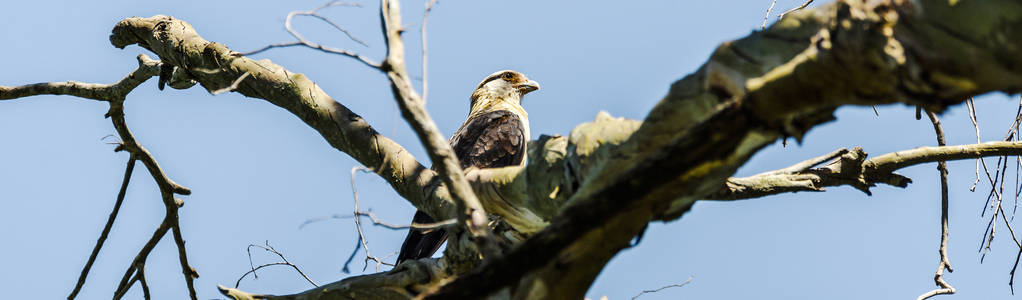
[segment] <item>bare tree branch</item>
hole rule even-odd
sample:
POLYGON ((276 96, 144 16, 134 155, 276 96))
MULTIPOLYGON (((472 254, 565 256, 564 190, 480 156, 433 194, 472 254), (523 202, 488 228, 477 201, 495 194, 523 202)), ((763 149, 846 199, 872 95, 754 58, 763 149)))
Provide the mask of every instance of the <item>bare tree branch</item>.
POLYGON ((300 225, 299 228, 300 229, 309 224, 330 219, 351 219, 357 217, 368 217, 373 225, 395 230, 401 230, 411 228, 411 225, 399 224, 394 224, 378 218, 372 211, 359 211, 352 215, 346 215, 336 214, 329 216, 316 218, 307 220, 300 225))
POLYGON ((694 276, 689 275, 691 276, 686 280, 685 281, 680 283, 667 285, 656 289, 650 290, 644 290, 639 293, 631 298, 631 300, 633 300, 637 299, 641 296, 648 293, 655 293, 663 290, 669 288, 678 287, 682 287, 690 283, 694 277, 694 276))
POLYGON ((151 299, 151 295, 149 287, 147 282, 145 278, 145 269, 144 265, 140 266, 136 273, 138 277, 138 281, 143 289, 143 293, 144 299, 149 300, 151 299))
MULTIPOLYGON (((955 294, 955 288, 945 281, 943 277, 943 271, 953 272, 947 251, 947 246, 949 238, 949 202, 948 171, 945 160, 940 160, 937 167, 941 184, 941 239, 939 249, 939 257, 940 261, 934 276, 934 281, 938 288, 925 293, 919 296, 916 300, 923 300, 937 295, 946 294, 955 294)), ((934 112, 926 110, 926 113, 933 125, 938 143, 938 146, 946 146, 945 134, 940 121, 934 112)))
POLYGON ((124 176, 114 206, 91 254, 82 270, 78 280, 68 299, 74 299, 84 285, 86 279, 104 243, 107 238, 123 202, 126 192, 135 164, 136 159, 132 156, 128 160, 124 176))
POLYGON ((248 254, 251 269, 238 278, 235 285, 235 289, 239 287, 241 282, 248 274, 252 274, 256 279, 258 276, 255 272, 259 269, 270 266, 279 265, 284 265, 289 266, 299 273, 304 279, 315 287, 319 287, 320 286, 316 283, 297 266, 287 260, 284 255, 269 244, 267 240, 264 245, 249 244, 246 250, 248 254), (257 267, 251 264, 252 260, 250 249, 253 247, 260 248, 268 252, 270 252, 278 256, 283 262, 278 262, 263 264, 257 267))
MULTIPOLYGON (((974 127, 976 136, 977 144, 981 142, 981 138, 980 131, 978 123, 978 118, 976 112, 975 105, 972 98, 971 98, 966 101, 966 105, 968 109, 970 118, 974 127)), ((975 174, 976 178, 970 188, 970 191, 974 191, 980 181, 980 176, 979 169, 982 161, 985 168, 985 160, 981 158, 977 158, 975 165, 975 174)))
POLYGON ((242 80, 243 80, 248 77, 252 73, 246 72, 237 78, 230 86, 220 89, 211 92, 211 94, 216 95, 227 92, 229 92, 233 91, 238 88, 238 87, 242 80))
POLYGON ((899 187, 906 187, 912 180, 893 172, 899 169, 920 164, 943 161, 979 158, 991 156, 1017 155, 1022 154, 1022 143, 1016 142, 987 142, 989 143, 952 146, 924 147, 885 154, 866 160, 866 154, 860 147, 850 151, 843 149, 778 170, 766 172, 748 177, 729 178, 721 190, 707 197, 710 200, 734 200, 755 198, 789 192, 812 191, 821 191, 828 186, 850 185, 869 194, 869 188, 881 183, 899 187), (815 169, 808 168, 835 158, 840 158, 831 164, 815 169))
POLYGON ((772 0, 772 1, 766 12, 764 16, 763 22, 761 26, 761 29, 765 29, 769 18, 770 13, 774 7, 776 3, 776 0, 772 0))
POLYGON ((427 22, 429 14, 434 6, 437 2, 437 0, 427 0, 420 27, 421 43, 421 60, 422 68, 421 66, 422 88, 422 101, 427 103, 428 95, 428 77, 427 34, 427 22))
POLYGON ((361 7, 360 3, 351 3, 339 1, 333 1, 308 11, 293 11, 288 14, 285 20, 285 28, 297 41, 293 42, 272 44, 256 50, 242 53, 242 55, 248 56, 263 52, 274 48, 278 48, 298 46, 303 46, 321 51, 327 53, 345 56, 355 59, 370 67, 379 69, 380 65, 370 59, 349 50, 326 46, 310 41, 306 39, 292 27, 292 21, 295 16, 308 16, 316 18, 330 25, 343 33, 350 39, 368 48, 368 44, 354 36, 348 30, 317 13, 321 9, 338 6, 361 7))
POLYGON ((125 191, 135 161, 141 161, 159 187, 166 210, 166 216, 151 238, 138 253, 115 290, 114 298, 120 298, 134 282, 141 282, 147 295, 148 287, 144 280, 143 268, 146 258, 162 237, 170 230, 174 231, 182 267, 191 298, 196 300, 196 295, 193 280, 198 275, 187 263, 183 239, 180 235, 177 210, 181 204, 180 200, 175 198, 175 194, 186 195, 190 194, 190 190, 176 183, 167 176, 151 154, 138 142, 128 128, 124 119, 123 102, 128 93, 149 78, 160 74, 160 69, 169 67, 144 55, 137 56, 139 67, 115 84, 92 84, 70 81, 63 83, 43 83, 12 87, 0 86, 0 99, 12 99, 44 94, 69 95, 108 102, 110 108, 106 115, 110 119, 121 140, 114 151, 127 151, 131 153, 127 169, 115 207, 98 241, 79 278, 79 282, 70 294, 69 299, 75 298, 82 287, 89 271, 112 225, 120 205, 123 201, 125 191))
POLYGON ((113 101, 124 100, 127 94, 143 82, 160 73, 160 61, 153 60, 142 53, 136 57, 140 66, 115 84, 105 84, 85 83, 74 81, 61 82, 41 83, 12 87, 0 86, 0 100, 7 100, 39 95, 70 95, 78 97, 103 101, 113 101))
MULTIPOLYGON (((369 259, 376 262, 377 272, 379 272, 382 264, 392 265, 379 258, 370 254, 367 240, 361 225, 360 218, 357 217, 353 218, 358 235, 358 243, 360 243, 366 255, 363 271, 367 268, 369 259)), ((373 172, 369 169, 360 167, 353 167, 350 172, 351 184, 354 202, 354 209, 353 214, 358 216, 361 211, 359 197, 356 184, 355 182, 356 172, 361 171, 366 173, 373 172)), ((348 266, 353 256, 347 260, 342 270, 348 270, 348 266)), ((371 218, 376 222, 375 218, 371 218)))
POLYGON ((806 0, 806 2, 805 2, 799 6, 786 11, 778 16, 778 19, 783 19, 787 14, 801 10, 805 8, 815 0, 806 0))

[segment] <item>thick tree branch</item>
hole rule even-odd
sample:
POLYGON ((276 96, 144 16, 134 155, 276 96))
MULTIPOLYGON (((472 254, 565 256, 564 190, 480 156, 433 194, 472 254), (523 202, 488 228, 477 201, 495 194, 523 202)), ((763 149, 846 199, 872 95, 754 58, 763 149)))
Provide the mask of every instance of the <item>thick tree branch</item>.
POLYGON ((700 71, 675 84, 666 98, 652 111, 640 129, 615 152, 622 156, 618 161, 605 164, 597 174, 585 181, 550 225, 504 256, 452 281, 429 299, 480 298, 518 281, 517 298, 580 298, 604 264, 629 242, 651 219, 676 219, 692 202, 717 191, 726 178, 754 153, 781 136, 801 137, 811 127, 833 119, 832 110, 843 104, 867 105, 899 102, 920 105, 937 111, 977 94, 996 90, 1017 91, 1022 87, 1022 70, 1010 66, 1022 65, 1019 56, 1012 54, 1021 44, 1022 8, 1013 1, 959 2, 933 1, 841 1, 821 9, 798 11, 766 30, 722 46, 700 71), (997 33, 1012 37, 998 40, 983 39, 980 43, 958 38, 962 36, 986 36, 997 33), (1002 20, 990 26, 963 26, 975 18, 1002 20))
POLYGON ((182 70, 209 91, 215 91, 229 86, 245 73, 250 73, 249 77, 242 81, 234 91, 247 96, 266 100, 289 111, 317 131, 334 147, 346 153, 381 176, 403 197, 418 207, 441 219, 455 217, 455 210, 450 206, 440 204, 450 200, 446 186, 439 184, 435 173, 421 165, 403 147, 378 133, 362 118, 329 96, 317 85, 302 74, 293 73, 267 60, 252 60, 217 43, 204 40, 186 22, 166 16, 156 16, 149 18, 130 18, 123 20, 114 28, 110 41, 119 48, 135 44, 152 51, 161 57, 164 62, 182 70))

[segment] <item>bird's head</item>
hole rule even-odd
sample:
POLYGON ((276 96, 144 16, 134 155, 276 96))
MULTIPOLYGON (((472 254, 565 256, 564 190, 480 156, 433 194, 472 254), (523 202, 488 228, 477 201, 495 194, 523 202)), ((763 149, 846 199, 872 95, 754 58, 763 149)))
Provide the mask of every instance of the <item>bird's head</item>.
POLYGON ((529 79, 523 74, 519 72, 511 70, 503 70, 494 73, 486 77, 476 88, 471 97, 472 101, 472 106, 475 107, 479 104, 494 102, 504 102, 509 101, 515 105, 519 105, 523 96, 528 93, 540 89, 539 83, 529 79))

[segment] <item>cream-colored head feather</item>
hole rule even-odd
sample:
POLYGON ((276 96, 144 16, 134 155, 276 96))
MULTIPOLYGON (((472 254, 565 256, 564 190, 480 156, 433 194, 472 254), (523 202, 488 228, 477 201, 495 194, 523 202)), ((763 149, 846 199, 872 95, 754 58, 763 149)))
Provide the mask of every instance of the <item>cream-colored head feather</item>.
POLYGON ((522 73, 511 70, 503 70, 494 73, 486 77, 477 87, 471 96, 472 103, 471 104, 470 116, 497 110, 508 110, 519 113, 523 116, 527 116, 521 105, 522 96, 528 93, 539 89, 539 85, 537 82, 530 80, 522 73))

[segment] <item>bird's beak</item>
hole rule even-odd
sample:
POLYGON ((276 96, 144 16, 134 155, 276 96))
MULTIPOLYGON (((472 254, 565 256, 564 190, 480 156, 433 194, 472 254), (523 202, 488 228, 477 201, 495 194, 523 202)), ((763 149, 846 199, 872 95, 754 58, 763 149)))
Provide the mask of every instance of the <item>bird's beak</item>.
POLYGON ((528 80, 528 81, 521 83, 517 85, 517 88, 520 92, 523 95, 533 91, 539 90, 540 89, 540 85, 536 82, 532 80, 528 80))

